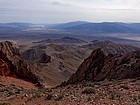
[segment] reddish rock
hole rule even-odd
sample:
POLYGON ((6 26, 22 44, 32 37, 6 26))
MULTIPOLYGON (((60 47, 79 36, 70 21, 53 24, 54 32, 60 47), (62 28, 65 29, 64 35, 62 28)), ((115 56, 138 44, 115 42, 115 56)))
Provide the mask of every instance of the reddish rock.
POLYGON ((4 41, 6 42, 0 42, 0 75, 5 76, 9 76, 25 80, 31 82, 35 84, 38 84, 39 87, 39 85, 41 86, 39 82, 38 77, 34 74, 33 74, 32 70, 33 71, 37 68, 30 66, 32 65, 28 62, 24 61, 21 57, 19 53, 19 51, 16 46, 17 45, 15 45, 12 43, 8 41, 4 41))

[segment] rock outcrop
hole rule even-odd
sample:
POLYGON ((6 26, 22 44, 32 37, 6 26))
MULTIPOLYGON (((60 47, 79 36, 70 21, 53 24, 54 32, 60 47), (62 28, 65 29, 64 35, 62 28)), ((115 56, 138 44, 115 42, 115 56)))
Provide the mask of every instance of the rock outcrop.
POLYGON ((41 63, 47 63, 51 61, 51 57, 47 55, 44 49, 38 48, 30 48, 32 49, 25 50, 25 51, 21 53, 23 58, 27 60, 36 62, 41 63))
POLYGON ((19 53, 19 49, 18 51, 17 46, 12 43, 8 41, 4 41, 6 42, 0 42, 0 75, 3 76, 8 76, 17 78, 25 80, 33 83, 39 85, 37 86, 41 86, 40 82, 39 84, 39 80, 38 77, 31 71, 35 71, 36 68, 32 66, 33 65, 28 62, 24 61, 21 57, 19 53))
POLYGON ((99 49, 94 50, 88 58, 84 60, 84 61, 80 66, 76 72, 76 73, 72 75, 70 79, 66 82, 65 82, 60 85, 66 85, 80 82, 85 81, 101 81, 106 79, 109 80, 114 79, 118 79, 133 78, 140 77, 140 51, 136 51, 125 54, 121 56, 117 57, 112 54, 110 54, 106 55, 102 50, 103 49, 97 48, 99 49))

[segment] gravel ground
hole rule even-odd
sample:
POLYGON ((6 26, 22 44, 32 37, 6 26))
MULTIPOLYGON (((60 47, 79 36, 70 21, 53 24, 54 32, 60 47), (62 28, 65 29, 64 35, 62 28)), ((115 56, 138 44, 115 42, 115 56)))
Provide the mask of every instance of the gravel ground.
MULTIPOLYGON (((9 91, 11 90, 13 93, 11 96, 1 95, 0 102, 1 103, 0 105, 140 105, 140 78, 136 78, 138 79, 130 79, 118 80, 110 81, 94 82, 87 82, 79 83, 75 85, 69 85, 65 87, 51 88, 44 88, 36 90, 30 90, 19 88, 18 87, 9 85, 9 88, 13 88, 12 89, 8 90, 8 87, 3 91, 0 91, 0 94, 2 94, 6 93, 7 90, 9 91), (17 95, 17 92, 14 92, 12 90, 14 90, 15 91, 17 88, 19 91, 17 95), (8 97, 12 97, 13 98, 8 98, 8 97), (1 100, 4 99, 6 100, 1 100)), ((0 89, 3 87, 1 83, 0 85, 0 89)))

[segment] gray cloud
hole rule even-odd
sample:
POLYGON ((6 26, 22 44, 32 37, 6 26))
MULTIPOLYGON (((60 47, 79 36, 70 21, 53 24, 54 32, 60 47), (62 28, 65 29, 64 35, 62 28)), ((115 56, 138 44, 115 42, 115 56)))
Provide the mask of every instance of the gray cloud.
POLYGON ((0 0, 0 22, 8 22, 15 21, 44 23, 50 23, 70 21, 77 20, 97 21, 117 21, 136 22, 140 22, 140 0, 0 0))

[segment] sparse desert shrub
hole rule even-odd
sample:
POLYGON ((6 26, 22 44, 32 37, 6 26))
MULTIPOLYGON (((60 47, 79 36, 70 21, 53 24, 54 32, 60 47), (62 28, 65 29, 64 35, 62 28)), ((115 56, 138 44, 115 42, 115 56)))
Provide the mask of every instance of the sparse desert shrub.
POLYGON ((72 95, 74 93, 71 91, 69 91, 69 94, 72 95))
POLYGON ((78 102, 81 102, 82 100, 81 96, 78 100, 78 102))
POLYGON ((129 82, 133 82, 133 83, 138 81, 135 79, 134 79, 129 82))
POLYGON ((47 92, 52 92, 52 89, 51 88, 47 88, 46 91, 47 92))
POLYGON ((16 85, 15 84, 11 84, 11 86, 15 87, 16 85))
POLYGON ((48 92, 52 92, 52 89, 50 88, 42 88, 38 89, 38 91, 43 93, 48 92))
POLYGON ((51 100, 53 96, 53 94, 48 94, 46 97, 47 100, 51 100))
POLYGON ((135 96, 133 96, 132 99, 132 101, 137 101, 137 97, 135 96))
POLYGON ((110 95, 110 99, 113 100, 115 99, 115 94, 111 93, 110 95))
POLYGON ((128 85, 126 84, 120 85, 120 87, 124 89, 129 89, 128 85))
POLYGON ((25 89, 21 86, 19 86, 20 89, 25 89))
POLYGON ((0 82, 2 82, 1 78, 0 77, 0 82))
POLYGON ((110 99, 115 100, 116 99, 120 99, 121 98, 121 94, 117 92, 111 92, 110 97, 110 99))
POLYGON ((132 101, 135 101, 133 102, 140 100, 140 96, 132 96, 132 101))
POLYGON ((35 97, 40 97, 42 95, 40 93, 36 92, 32 95, 35 97))
POLYGON ((112 84, 111 82, 106 79, 106 81, 105 79, 101 85, 102 86, 108 86, 112 84))
POLYGON ((94 88, 90 87, 86 88, 82 91, 82 94, 95 94, 95 92, 96 92, 94 88))
POLYGON ((92 99, 93 98, 89 97, 87 99, 88 103, 90 101, 92 101, 92 99))
POLYGON ((14 93, 16 94, 20 94, 20 91, 18 90, 14 93))
POLYGON ((62 100, 64 96, 63 94, 59 94, 56 98, 55 100, 58 101, 62 100))
POLYGON ((6 90, 4 89, 0 89, 0 92, 4 92, 6 90))
POLYGON ((135 90, 140 92, 140 88, 137 89, 135 90))
POLYGON ((17 94, 13 92, 11 92, 13 91, 8 91, 8 96, 11 96, 17 94))

